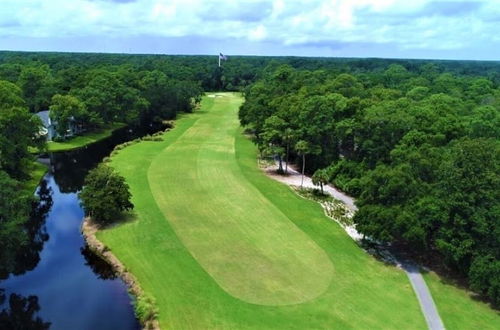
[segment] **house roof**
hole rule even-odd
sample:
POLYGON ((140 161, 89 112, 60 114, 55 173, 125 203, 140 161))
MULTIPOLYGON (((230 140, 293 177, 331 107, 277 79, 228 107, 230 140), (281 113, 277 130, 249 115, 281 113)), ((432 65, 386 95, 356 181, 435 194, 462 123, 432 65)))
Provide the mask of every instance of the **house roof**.
POLYGON ((44 127, 47 128, 51 125, 51 123, 49 115, 49 110, 45 110, 47 111, 41 111, 36 113, 36 115, 40 118, 42 122, 44 127))

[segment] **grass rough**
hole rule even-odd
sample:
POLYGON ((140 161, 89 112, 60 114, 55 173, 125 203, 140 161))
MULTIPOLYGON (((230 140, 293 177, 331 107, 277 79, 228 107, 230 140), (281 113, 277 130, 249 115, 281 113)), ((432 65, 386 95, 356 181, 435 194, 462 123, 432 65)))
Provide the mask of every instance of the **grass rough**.
POLYGON ((24 182, 23 181, 23 185, 22 189, 26 191, 26 193, 31 194, 33 194, 45 175, 47 173, 48 169, 47 165, 42 164, 38 162, 34 161, 31 166, 30 171, 30 178, 28 181, 24 182))
POLYGON ((487 304, 480 301, 474 300, 472 293, 444 280, 431 271, 430 273, 424 273, 424 278, 430 290, 446 329, 454 329, 458 330, 477 329, 491 330, 500 329, 500 313, 492 308, 487 304))

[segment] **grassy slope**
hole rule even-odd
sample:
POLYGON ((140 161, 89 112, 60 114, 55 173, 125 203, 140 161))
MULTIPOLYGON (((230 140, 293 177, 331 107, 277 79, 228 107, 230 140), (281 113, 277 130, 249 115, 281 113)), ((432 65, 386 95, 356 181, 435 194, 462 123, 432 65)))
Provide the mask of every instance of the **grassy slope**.
POLYGON ((23 189, 27 191, 27 193, 32 194, 34 193, 37 187, 40 183, 40 182, 46 173, 48 169, 46 165, 37 162, 33 162, 32 164, 32 168, 30 169, 30 173, 31 179, 23 183, 23 189))
POLYGON ((47 147, 49 152, 67 151, 83 147, 109 137, 116 130, 127 125, 121 123, 115 123, 110 125, 95 132, 93 132, 83 135, 75 137, 63 142, 57 142, 51 141, 47 143, 47 147))
MULTIPOLYGON (((229 127, 235 123, 218 122, 218 127, 234 134, 236 150, 235 161, 241 173, 238 177, 245 186, 251 184, 260 194, 263 203, 268 203, 278 210, 325 252, 333 267, 333 278, 325 292, 309 302, 284 306, 268 306, 248 303, 232 296, 222 289, 210 274, 197 261, 176 234, 172 225, 176 220, 166 219, 152 195, 148 179, 148 171, 152 161, 158 156, 169 152, 168 148, 184 135, 194 135, 207 124, 204 118, 210 117, 222 105, 223 99, 204 98, 201 112, 187 116, 177 121, 176 128, 166 134, 164 142, 142 142, 124 149, 112 159, 112 165, 125 176, 131 187, 138 220, 102 232, 98 235, 137 277, 144 289, 154 295, 160 309, 160 323, 165 328, 317 328, 424 329, 425 323, 416 299, 404 274, 399 270, 383 265, 361 251, 339 226, 324 216, 321 208, 317 203, 301 199, 287 187, 268 178, 256 168, 256 148, 236 130, 229 127)), ((195 173, 183 170, 183 160, 165 158, 163 162, 164 168, 157 166, 154 170, 173 171, 180 177, 188 178, 195 173)), ((182 180, 177 180, 168 187, 172 192, 186 188, 182 180)), ((244 205, 250 218, 261 205, 244 205)), ((202 153, 198 153, 198 161, 206 163, 202 153)), ((183 202, 193 205, 197 203, 196 198, 183 202)), ((210 240, 210 236, 200 235, 199 239, 210 240)), ((237 109, 226 109, 236 116, 237 109)), ((218 196, 230 200, 231 196, 218 196)), ((222 225, 219 230, 226 230, 222 225)))
POLYGON ((486 304, 479 301, 474 301, 468 292, 453 285, 444 282, 434 273, 424 274, 425 281, 428 285, 437 306, 442 319, 447 329, 467 330, 468 329, 500 329, 500 314, 496 311, 492 309, 486 304))

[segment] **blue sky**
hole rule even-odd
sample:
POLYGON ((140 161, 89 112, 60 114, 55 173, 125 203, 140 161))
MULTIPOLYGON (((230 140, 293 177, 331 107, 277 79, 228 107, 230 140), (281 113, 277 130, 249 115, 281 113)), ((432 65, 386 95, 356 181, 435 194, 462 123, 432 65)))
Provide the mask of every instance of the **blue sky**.
POLYGON ((272 55, 420 58, 500 60, 500 0, 479 1, 379 0, 288 1, 282 0, 269 1, 155 0, 0 0, 0 50, 26 50, 182 54, 215 54, 272 55))

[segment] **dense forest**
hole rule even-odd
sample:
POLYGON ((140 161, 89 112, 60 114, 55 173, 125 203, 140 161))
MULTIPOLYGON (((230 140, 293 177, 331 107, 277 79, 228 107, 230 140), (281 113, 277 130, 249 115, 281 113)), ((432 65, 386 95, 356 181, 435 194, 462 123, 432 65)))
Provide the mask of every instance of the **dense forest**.
POLYGON ((276 57, 231 56, 218 68, 216 56, 182 56, 0 52, 0 242, 0 259, 12 261, 0 264, 0 278, 15 270, 16 248, 31 241, 25 224, 31 209, 32 192, 21 189, 29 178, 34 157, 29 151, 31 146, 43 150, 44 141, 39 135, 41 123, 33 113, 50 109, 52 118, 59 123, 62 137, 70 121, 87 132, 117 121, 132 125, 144 125, 156 120, 171 119, 179 112, 191 112, 204 91, 243 91, 247 99, 240 111, 240 120, 254 135, 262 154, 277 155, 280 160, 306 160, 306 171, 313 174, 317 169, 339 188, 357 197, 358 212, 355 217, 358 230, 374 239, 410 246, 417 254, 441 256, 443 264, 466 277, 472 289, 487 296, 496 304, 500 304, 500 172, 500 64, 495 62, 276 57))
POLYGON ((263 155, 275 155, 280 159, 306 159, 306 172, 326 174, 329 182, 357 198, 358 211, 354 219, 358 231, 373 239, 405 246, 416 255, 439 256, 442 264, 465 277, 473 290, 488 297, 496 305, 500 305, 500 98, 499 63, 449 62, 408 63, 391 63, 385 67, 375 66, 373 70, 357 67, 346 70, 305 70, 283 65, 271 70, 245 91, 246 100, 239 113, 241 123, 254 134, 255 141, 263 155))

